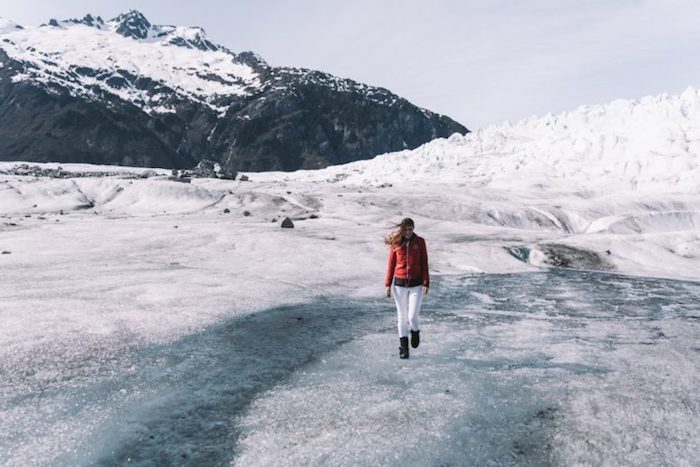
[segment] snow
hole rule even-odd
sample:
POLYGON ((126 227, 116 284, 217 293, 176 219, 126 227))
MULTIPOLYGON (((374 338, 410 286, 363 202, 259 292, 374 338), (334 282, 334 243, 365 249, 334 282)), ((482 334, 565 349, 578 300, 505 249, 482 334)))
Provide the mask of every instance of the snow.
POLYGON ((42 83, 53 83, 66 87, 77 95, 96 97, 94 86, 134 103, 148 111, 167 112, 172 110, 158 104, 158 94, 149 97, 145 92, 130 86, 120 88, 110 84, 105 80, 79 74, 75 70, 86 67, 97 71, 102 77, 111 76, 120 77, 125 72, 141 78, 149 78, 177 92, 180 96, 212 106, 217 96, 246 95, 261 84, 258 76, 249 66, 236 62, 234 55, 223 50, 202 50, 172 45, 169 41, 174 37, 193 39, 203 36, 203 31, 197 28, 165 27, 168 33, 161 37, 142 40, 124 37, 108 29, 67 22, 61 22, 59 27, 43 26, 14 30, 9 23, 0 24, 1 46, 9 57, 27 64, 24 72, 12 76, 15 81, 29 80, 42 83), (208 75, 215 75, 218 79, 207 79, 208 75))
POLYGON ((0 347, 0 446, 8 465, 182 462, 250 464, 496 464, 693 464, 698 445, 697 301, 700 297, 700 207, 697 146, 697 91, 689 90, 680 96, 661 96, 580 109, 570 113, 484 129, 480 133, 437 140, 417 149, 318 171, 249 174, 250 182, 194 178, 190 184, 168 181, 162 168, 149 178, 129 178, 148 169, 60 164, 67 171, 115 173, 110 176, 54 179, 6 174, 16 163, 0 162, 0 253, 0 347), (434 285, 424 304, 423 342, 405 363, 397 358, 393 304, 382 296, 386 249, 381 240, 394 223, 407 215, 415 219, 417 232, 427 240, 434 285), (279 229, 285 215, 294 219, 295 229, 279 229), (574 269, 550 267, 557 261, 574 269))
MULTIPOLYGON (((105 92, 132 103, 148 113, 173 113, 176 107, 162 102, 174 92, 176 97, 205 104, 223 117, 228 107, 225 97, 251 95, 267 85, 253 68, 239 61, 237 56, 225 48, 209 41, 203 28, 194 26, 152 25, 138 11, 130 10, 107 22, 88 14, 81 20, 51 20, 47 26, 20 28, 10 21, 0 18, 0 46, 10 58, 20 63, 11 78, 13 83, 27 81, 41 84, 50 92, 56 92, 55 88, 66 89, 73 95, 93 100, 103 100, 105 92), (162 93, 150 84, 160 85, 165 88, 162 93), (124 28, 129 38, 118 33, 124 28)), ((369 100, 382 104, 393 105, 398 97, 386 90, 314 70, 283 67, 269 70, 272 74, 267 80, 278 80, 274 73, 296 76, 301 84, 311 82, 332 88, 341 92, 360 92, 369 100)), ((260 63, 266 63, 258 54, 252 57, 260 63)))
POLYGON ((258 180, 279 179, 316 181, 342 179, 343 183, 370 184, 433 181, 497 187, 507 190, 540 186, 544 191, 565 190, 627 191, 650 190, 696 192, 700 190, 700 165, 697 155, 700 151, 700 95, 698 90, 689 87, 682 95, 647 97, 638 101, 617 101, 604 105, 582 107, 573 112, 523 120, 515 124, 506 123, 485 128, 466 135, 455 134, 449 138, 436 139, 416 149, 378 156, 370 161, 362 161, 318 171, 300 171, 294 174, 272 173, 258 176, 258 180))
POLYGON ((0 17, 0 35, 10 32, 17 31, 15 30, 21 29, 21 26, 5 18, 0 17))

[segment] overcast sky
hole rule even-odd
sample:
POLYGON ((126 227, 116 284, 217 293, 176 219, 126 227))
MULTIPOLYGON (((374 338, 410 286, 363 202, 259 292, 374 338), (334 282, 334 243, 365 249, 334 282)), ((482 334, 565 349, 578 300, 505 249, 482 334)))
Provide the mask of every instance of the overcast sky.
POLYGON ((617 98, 639 98, 650 94, 679 93, 689 86, 700 87, 700 0, 286 0, 246 0, 183 2, 168 0, 0 0, 0 15, 25 26, 38 25, 52 18, 63 19, 84 16, 87 12, 108 19, 130 8, 140 10, 152 23, 202 26, 212 40, 236 52, 251 50, 261 55, 270 65, 307 67, 389 89, 418 105, 452 117, 472 129, 507 120, 514 121, 530 116, 572 110, 583 104, 605 103, 617 98))

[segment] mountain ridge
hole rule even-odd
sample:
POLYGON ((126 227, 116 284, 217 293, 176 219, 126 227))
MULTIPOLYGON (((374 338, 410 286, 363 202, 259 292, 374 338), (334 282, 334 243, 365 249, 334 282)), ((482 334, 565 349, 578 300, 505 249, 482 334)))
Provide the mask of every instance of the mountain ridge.
POLYGON ((0 123, 6 125, 0 150, 2 160, 79 162, 188 168, 205 158, 215 160, 234 170, 291 170, 320 167, 368 158, 385 151, 416 147, 432 138, 470 131, 450 118, 419 108, 387 90, 341 78, 319 71, 288 67, 272 67, 254 52, 235 53, 210 41, 201 27, 152 25, 139 11, 131 10, 108 21, 90 14, 81 19, 55 20, 39 27, 18 29, 8 23, 0 28, 0 123), (133 144, 134 137, 144 148, 133 144))

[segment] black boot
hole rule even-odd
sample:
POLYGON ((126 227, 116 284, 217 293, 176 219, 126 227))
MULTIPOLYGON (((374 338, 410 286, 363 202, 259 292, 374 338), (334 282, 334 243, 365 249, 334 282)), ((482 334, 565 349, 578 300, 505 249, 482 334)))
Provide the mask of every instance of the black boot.
POLYGON ((408 337, 400 337, 400 346, 399 351, 400 349, 399 355, 401 359, 405 359, 409 358, 408 337))
POLYGON ((419 329, 415 331, 411 330, 411 346, 416 349, 419 345, 420 341, 419 333, 419 329))

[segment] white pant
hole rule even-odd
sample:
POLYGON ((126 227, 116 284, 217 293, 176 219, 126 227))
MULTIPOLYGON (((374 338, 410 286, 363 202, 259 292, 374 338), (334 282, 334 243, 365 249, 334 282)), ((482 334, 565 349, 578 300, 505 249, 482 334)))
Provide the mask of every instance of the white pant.
POLYGON ((410 324, 410 329, 416 331, 420 330, 419 323, 419 316, 423 295, 422 286, 410 287, 402 287, 393 285, 393 295, 396 303, 397 311, 399 337, 407 337, 410 324))

